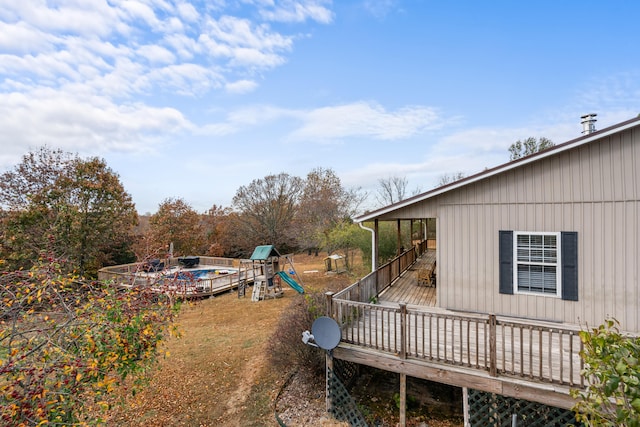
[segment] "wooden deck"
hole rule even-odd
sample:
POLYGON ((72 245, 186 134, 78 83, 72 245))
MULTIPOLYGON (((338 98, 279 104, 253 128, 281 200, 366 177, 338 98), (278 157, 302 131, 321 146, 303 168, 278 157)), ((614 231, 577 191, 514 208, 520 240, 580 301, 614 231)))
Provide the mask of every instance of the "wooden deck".
POLYGON ((357 291, 346 291, 331 300, 330 314, 342 328, 342 341, 333 353, 339 358, 413 376, 540 402, 570 409, 574 401, 569 395, 570 388, 582 388, 586 385, 580 373, 583 366, 579 353, 582 347, 577 329, 568 326, 492 315, 451 312, 436 306, 437 287, 418 285, 417 271, 435 261, 435 251, 427 251, 380 292, 375 300, 350 300, 347 296, 370 295, 365 289, 366 285, 373 286, 374 279, 364 279, 353 286, 357 291))
POLYGON ((428 269, 435 264, 436 256, 435 250, 429 250, 414 262, 415 263, 408 269, 386 289, 379 295, 379 303, 384 305, 388 303, 404 303, 410 306, 435 307, 437 302, 436 295, 436 286, 425 286, 420 284, 418 278, 419 271, 423 269, 428 269))
POLYGON ((173 295, 178 298, 196 298, 213 296, 237 289, 244 291, 246 287, 252 285, 256 277, 262 273, 261 268, 245 260, 240 260, 240 268, 233 267, 235 260, 227 258, 199 256, 200 266, 228 267, 234 271, 206 278, 190 277, 187 270, 183 271, 187 273, 181 278, 173 274, 183 270, 171 270, 179 266, 176 258, 172 259, 166 266, 167 270, 151 273, 143 271, 141 262, 103 268, 99 270, 98 275, 99 280, 112 282, 115 286, 125 289, 136 287, 148 288, 157 293, 173 295))

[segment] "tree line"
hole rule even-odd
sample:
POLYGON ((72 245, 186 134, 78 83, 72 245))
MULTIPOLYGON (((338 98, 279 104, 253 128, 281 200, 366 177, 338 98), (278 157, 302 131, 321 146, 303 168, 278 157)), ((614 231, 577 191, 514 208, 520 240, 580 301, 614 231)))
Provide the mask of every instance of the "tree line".
POLYGON ((237 190, 230 207, 214 206, 201 214, 181 198, 166 198, 152 215, 138 216, 130 194, 125 189, 118 175, 100 157, 84 158, 60 150, 43 147, 25 155, 16 167, 0 176, 0 259, 5 260, 3 268, 10 271, 30 268, 44 252, 68 261, 81 276, 94 277, 101 266, 127 263, 151 258, 167 256, 171 248, 174 255, 196 255, 247 257, 256 245, 273 244, 282 251, 315 251, 340 246, 331 230, 344 228, 367 196, 359 189, 346 189, 332 169, 315 168, 303 178, 283 173, 271 175, 255 180, 237 190))
MULTIPOLYGON (((256 245, 272 244, 285 252, 306 250, 317 254, 319 250, 349 252, 358 248, 368 253, 366 232, 352 225, 351 218, 369 196, 359 188, 346 189, 333 170, 319 167, 311 170, 304 179, 284 172, 258 179, 238 188, 229 207, 214 205, 204 213, 199 213, 180 197, 168 198, 161 202, 155 214, 139 216, 131 196, 125 189, 118 175, 99 157, 84 158, 56 149, 42 147, 24 155, 20 163, 0 176, 0 255, 6 270, 27 269, 44 253, 66 259, 81 276, 95 277, 99 268, 108 265, 129 263, 146 259, 166 257, 172 247, 174 255, 203 255, 233 257, 247 257, 256 245)), ((380 206, 396 203, 406 198, 408 181, 402 177, 379 178, 376 199, 380 206)), ((553 142, 545 138, 528 138, 510 145, 509 151, 513 160, 553 146, 553 142)), ((465 177, 462 172, 442 175, 439 186, 465 177)), ((382 230, 382 256, 387 257, 393 253, 384 242, 387 232, 382 230)), ((421 188, 416 188, 410 195, 418 194, 421 188)), ((410 234, 405 243, 410 246, 410 234)))

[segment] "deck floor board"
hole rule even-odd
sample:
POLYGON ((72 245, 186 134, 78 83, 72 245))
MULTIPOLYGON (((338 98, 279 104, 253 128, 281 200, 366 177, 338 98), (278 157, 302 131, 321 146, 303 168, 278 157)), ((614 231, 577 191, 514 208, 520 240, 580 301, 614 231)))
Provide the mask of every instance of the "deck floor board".
POLYGON ((408 269, 386 289, 380 295, 379 299, 382 304, 387 303, 404 303, 412 306, 431 307, 435 307, 437 302, 437 287, 420 285, 418 281, 418 271, 435 263, 436 257, 436 250, 428 250, 408 269))

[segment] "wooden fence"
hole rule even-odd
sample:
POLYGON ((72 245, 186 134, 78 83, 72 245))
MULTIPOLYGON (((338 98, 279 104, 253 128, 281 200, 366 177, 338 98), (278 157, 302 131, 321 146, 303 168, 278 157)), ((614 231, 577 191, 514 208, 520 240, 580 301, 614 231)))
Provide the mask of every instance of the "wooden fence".
MULTIPOLYGON (((138 262, 134 263, 111 266, 101 268, 98 272, 98 280, 106 280, 117 277, 124 274, 127 275, 134 274, 143 271, 143 266, 148 263, 144 262, 138 262)), ((234 259, 229 258, 213 257, 199 256, 199 265, 217 266, 228 267, 233 267, 234 263, 234 259)), ((174 257, 163 261, 165 268, 171 268, 179 265, 178 258, 174 257)))

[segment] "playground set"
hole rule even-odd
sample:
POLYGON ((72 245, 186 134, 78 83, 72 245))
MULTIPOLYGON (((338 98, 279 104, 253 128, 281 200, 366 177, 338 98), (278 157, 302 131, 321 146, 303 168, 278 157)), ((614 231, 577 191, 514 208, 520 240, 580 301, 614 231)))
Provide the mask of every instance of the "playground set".
POLYGON ((237 288, 238 297, 244 297, 246 289, 253 284, 252 301, 258 301, 270 298, 277 298, 283 296, 282 281, 300 294, 305 293, 293 264, 293 254, 281 255, 273 245, 256 246, 250 259, 238 260, 227 258, 200 256, 170 257, 164 260, 154 260, 101 268, 98 273, 99 280, 110 281, 119 288, 128 289, 137 286, 147 287, 159 294, 170 294, 177 298, 198 298, 212 296, 237 288), (233 267, 239 263, 239 268, 233 267))
MULTIPOLYGON (((259 301, 272 298, 278 298, 283 296, 282 283, 283 282, 302 295, 304 292, 301 281, 294 268, 292 254, 285 255, 281 255, 273 245, 262 245, 256 247, 249 260, 243 260, 240 264, 240 275, 245 272, 244 277, 248 277, 253 274, 253 282, 252 301, 259 301)), ((238 297, 244 297, 247 283, 240 283, 238 287, 238 297)))

